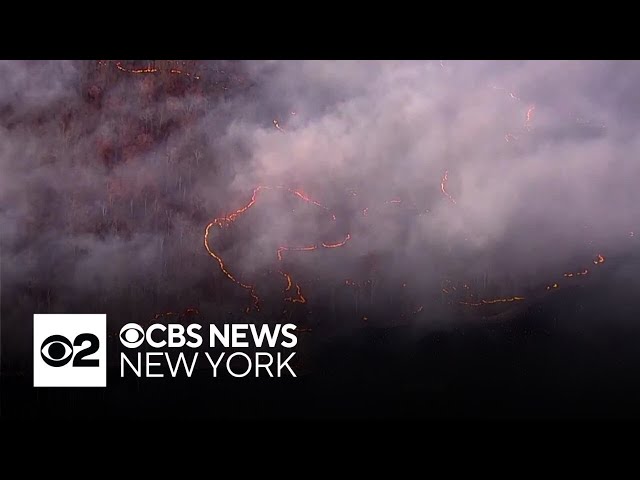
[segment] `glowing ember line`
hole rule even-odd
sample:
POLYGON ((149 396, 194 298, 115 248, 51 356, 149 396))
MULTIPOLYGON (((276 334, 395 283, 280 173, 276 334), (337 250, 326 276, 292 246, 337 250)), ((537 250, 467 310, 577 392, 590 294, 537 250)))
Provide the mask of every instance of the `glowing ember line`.
POLYGON ((530 129, 531 127, 531 123, 533 119, 533 115, 535 110, 535 105, 531 105, 528 109, 526 113, 525 128, 530 129))
POLYGON ((441 190, 444 195, 454 204, 456 204, 455 200, 447 191, 448 176, 448 172, 446 169, 441 180, 441 190))
POLYGON ((347 233, 347 235, 343 241, 331 244, 325 243, 323 241, 322 246, 326 248, 337 248, 343 246, 351 239, 351 235, 347 233))
POLYGON ((292 282, 291 277, 288 273, 284 272, 281 271, 280 273, 285 277, 287 281, 287 285, 284 291, 286 292, 290 290, 292 286, 292 282))
MULTIPOLYGON (((217 218, 210 222, 205 228, 204 241, 205 248, 208 254, 217 261, 220 269, 225 276, 234 283, 248 291, 253 301, 253 307, 258 311, 260 310, 259 305, 260 300, 255 291, 255 286, 247 283, 243 283, 234 276, 227 267, 221 257, 211 248, 209 240, 212 226, 215 226, 222 229, 229 226, 256 204, 258 193, 263 190, 280 190, 285 191, 299 198, 304 201, 315 205, 326 210, 330 213, 333 220, 336 219, 335 215, 329 211, 327 207, 312 199, 300 191, 281 186, 272 187, 268 186, 257 186, 253 191, 250 201, 243 207, 233 212, 217 218)), ((283 252, 288 251, 310 251, 318 249, 318 245, 312 245, 299 247, 285 246, 277 247, 277 259, 281 262, 283 252)), ((298 297, 288 297, 284 299, 296 303, 306 303, 306 299, 302 294, 300 285, 296 283, 295 286, 298 297)), ((343 241, 335 243, 322 243, 321 245, 326 248, 336 248, 342 246, 352 237, 348 233, 343 241)), ((294 283, 288 273, 282 271, 280 272, 287 280, 286 292, 291 290, 294 283)), ((245 311, 250 312, 250 307, 245 311)))
POLYGON ((459 303, 463 305, 474 306, 488 305, 493 304, 513 302, 520 301, 524 300, 526 298, 519 296, 512 296, 514 297, 500 298, 488 300, 484 299, 477 302, 468 302, 460 301, 459 303))
POLYGON ((318 246, 316 245, 310 245, 312 246, 292 247, 286 246, 282 246, 277 249, 277 257, 280 262, 282 259, 282 252, 287 251, 310 251, 317 250, 318 246))
MULTIPOLYGON (((150 66, 145 68, 127 68, 122 65, 122 62, 115 62, 114 64, 116 68, 120 71, 127 73, 134 74, 153 74, 161 72, 160 68, 150 66)), ((191 77, 195 79, 200 79, 200 76, 175 68, 171 68, 165 71, 167 71, 172 74, 184 75, 191 77)), ((105 66, 109 63, 106 61, 98 61, 98 66, 105 66)))
POLYGON ((578 272, 576 272, 564 273, 563 276, 569 278, 576 276, 584 276, 588 274, 589 272, 588 268, 583 270, 578 272))
MULTIPOLYGON (((289 297, 284 298, 285 301, 289 301, 293 303, 306 303, 306 299, 301 292, 301 287, 296 282, 296 288, 297 298, 289 297)), ((285 277, 287 281, 287 285, 284 292, 290 291, 293 284, 291 277, 289 274, 283 271, 279 271, 285 277)))
MULTIPOLYGON (((328 212, 331 213, 328 207, 327 207, 312 199, 299 190, 290 190, 290 192, 297 196, 306 202, 311 203, 319 207, 324 209, 328 212)), ((335 214, 331 214, 334 221, 336 220, 335 214)))
POLYGON ((180 319, 189 316, 199 315, 200 313, 198 309, 194 307, 187 307, 181 314, 172 311, 154 314, 153 320, 159 320, 164 318, 173 317, 177 317, 180 319))
POLYGON ((299 284, 296 284, 296 288, 297 298, 289 297, 285 298, 285 301, 289 301, 293 303, 302 303, 302 304, 306 303, 306 299, 305 298, 302 294, 301 292, 301 288, 299 284))
MULTIPOLYGON (((483 300, 476 302, 458 302, 461 304, 473 306, 477 306, 503 302, 508 302, 525 299, 522 297, 509 297, 505 299, 483 300)), ((562 274, 566 278, 570 278, 584 276, 588 275, 590 272, 587 268, 576 272, 569 272, 562 274)), ((594 264, 599 265, 605 262, 605 257, 599 253, 593 261, 594 264)), ((559 284, 556 282, 550 284, 545 287, 546 291, 555 290, 559 288, 559 284)), ((442 288, 443 293, 450 293, 446 288, 442 288)), ((465 284, 465 288, 469 288, 465 284)), ((456 290, 454 286, 452 290, 456 290)))

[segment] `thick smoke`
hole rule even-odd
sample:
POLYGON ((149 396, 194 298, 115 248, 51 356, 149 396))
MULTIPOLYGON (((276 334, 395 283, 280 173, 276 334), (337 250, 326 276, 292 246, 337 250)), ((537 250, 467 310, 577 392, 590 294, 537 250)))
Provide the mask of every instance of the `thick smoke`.
POLYGON ((215 234, 215 246, 232 271, 264 291, 280 293, 284 286, 275 255, 276 246, 340 241, 349 232, 352 238, 346 247, 309 253, 289 253, 284 260, 309 299, 326 302, 347 279, 379 285, 367 295, 370 305, 406 284, 410 292, 407 311, 439 297, 443 279, 473 283, 480 296, 538 288, 568 271, 590 267, 596 253, 614 254, 628 248, 631 234, 637 226, 638 129, 640 111, 632 102, 640 76, 638 62, 281 61, 277 62, 197 62, 182 69, 196 69, 200 79, 164 72, 144 75, 124 72, 106 62, 5 62, 0 65, 0 216, 3 312, 72 311, 80 305, 97 310, 119 308, 136 321, 153 311, 176 310, 192 304, 215 306, 222 312, 241 310, 246 291, 227 280, 203 247, 204 226, 214 218, 246 205, 256 185, 281 185, 301 190, 336 213, 335 222, 326 211, 281 192, 259 192, 259 203, 227 231, 215 234), (450 199, 440 189, 445 170, 450 199))

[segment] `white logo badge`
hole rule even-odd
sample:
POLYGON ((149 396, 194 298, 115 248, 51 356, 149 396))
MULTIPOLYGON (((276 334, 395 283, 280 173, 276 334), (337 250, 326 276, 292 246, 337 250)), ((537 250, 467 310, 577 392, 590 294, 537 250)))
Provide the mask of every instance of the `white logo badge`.
POLYGON ((34 387, 106 387, 106 314, 34 314, 34 350, 33 354, 34 366, 34 387))

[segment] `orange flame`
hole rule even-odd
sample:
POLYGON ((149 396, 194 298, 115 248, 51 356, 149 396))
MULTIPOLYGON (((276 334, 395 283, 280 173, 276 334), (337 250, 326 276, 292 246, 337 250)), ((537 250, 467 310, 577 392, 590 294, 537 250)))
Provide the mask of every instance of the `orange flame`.
POLYGON ((322 242, 322 246, 326 248, 337 248, 345 245, 347 241, 351 240, 351 236, 352 235, 348 234, 347 235, 343 241, 330 244, 322 242))
POLYGON ((588 268, 583 270, 578 272, 564 273, 563 276, 569 278, 576 276, 584 276, 588 274, 589 272, 588 268))
MULTIPOLYGON (((123 66, 122 62, 114 62, 115 68, 122 72, 133 74, 153 74, 158 73, 162 70, 154 66, 150 66, 143 68, 127 68, 123 66)), ((169 68, 167 71, 172 74, 183 75, 199 80, 200 76, 181 70, 177 68, 169 68)), ((98 61, 98 66, 107 66, 111 61, 98 61)))
MULTIPOLYGON (((304 201, 315 205, 326 210, 330 213, 333 220, 336 219, 335 215, 329 211, 327 207, 312 199, 301 191, 292 189, 282 186, 271 187, 269 186, 258 186, 253 191, 251 199, 245 206, 229 214, 216 218, 206 226, 205 230, 204 241, 205 248, 209 255, 215 259, 224 275, 233 282, 248 291, 253 301, 253 307, 259 312, 259 298, 253 285, 241 282, 229 271, 221 257, 211 248, 209 239, 211 228, 214 226, 221 228, 227 227, 237 220, 244 213, 256 204, 258 192, 262 190, 278 190, 285 191, 299 198, 304 201)), ((278 247, 276 254, 278 261, 282 261, 284 251, 311 251, 319 249, 319 245, 310 245, 308 246, 282 246, 278 247)), ((295 303, 306 303, 306 300, 301 291, 300 285, 296 283, 295 286, 297 297, 286 297, 285 300, 295 303)), ((330 243, 322 242, 320 245, 325 248, 337 248, 343 246, 351 239, 351 235, 347 234, 344 240, 334 243, 330 243)), ((291 291, 293 284, 290 274, 280 271, 287 281, 285 292, 291 291)), ((250 307, 245 311, 250 312, 250 307)))

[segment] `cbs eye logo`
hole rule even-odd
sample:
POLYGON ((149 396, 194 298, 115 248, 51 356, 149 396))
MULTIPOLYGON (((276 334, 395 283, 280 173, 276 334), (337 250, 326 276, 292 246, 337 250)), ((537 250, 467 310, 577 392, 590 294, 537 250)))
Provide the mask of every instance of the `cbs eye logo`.
POLYGON ((106 314, 34 314, 34 387, 106 387, 106 314))
POLYGON ((43 360, 49 365, 53 367, 61 367, 69 363, 73 356, 73 367, 99 367, 99 359, 86 359, 86 357, 92 355, 98 351, 100 343, 97 336, 89 333, 85 333, 77 336, 72 344, 67 338, 61 335, 53 335, 44 340, 42 344, 41 355, 43 360), (89 342, 89 346, 80 350, 74 355, 74 347, 82 347, 85 342, 89 342))
POLYGON ((137 348, 142 345, 145 339, 145 333, 143 329, 140 325, 134 323, 130 323, 123 326, 120 332, 120 337, 121 343, 125 346, 129 348, 137 348))

